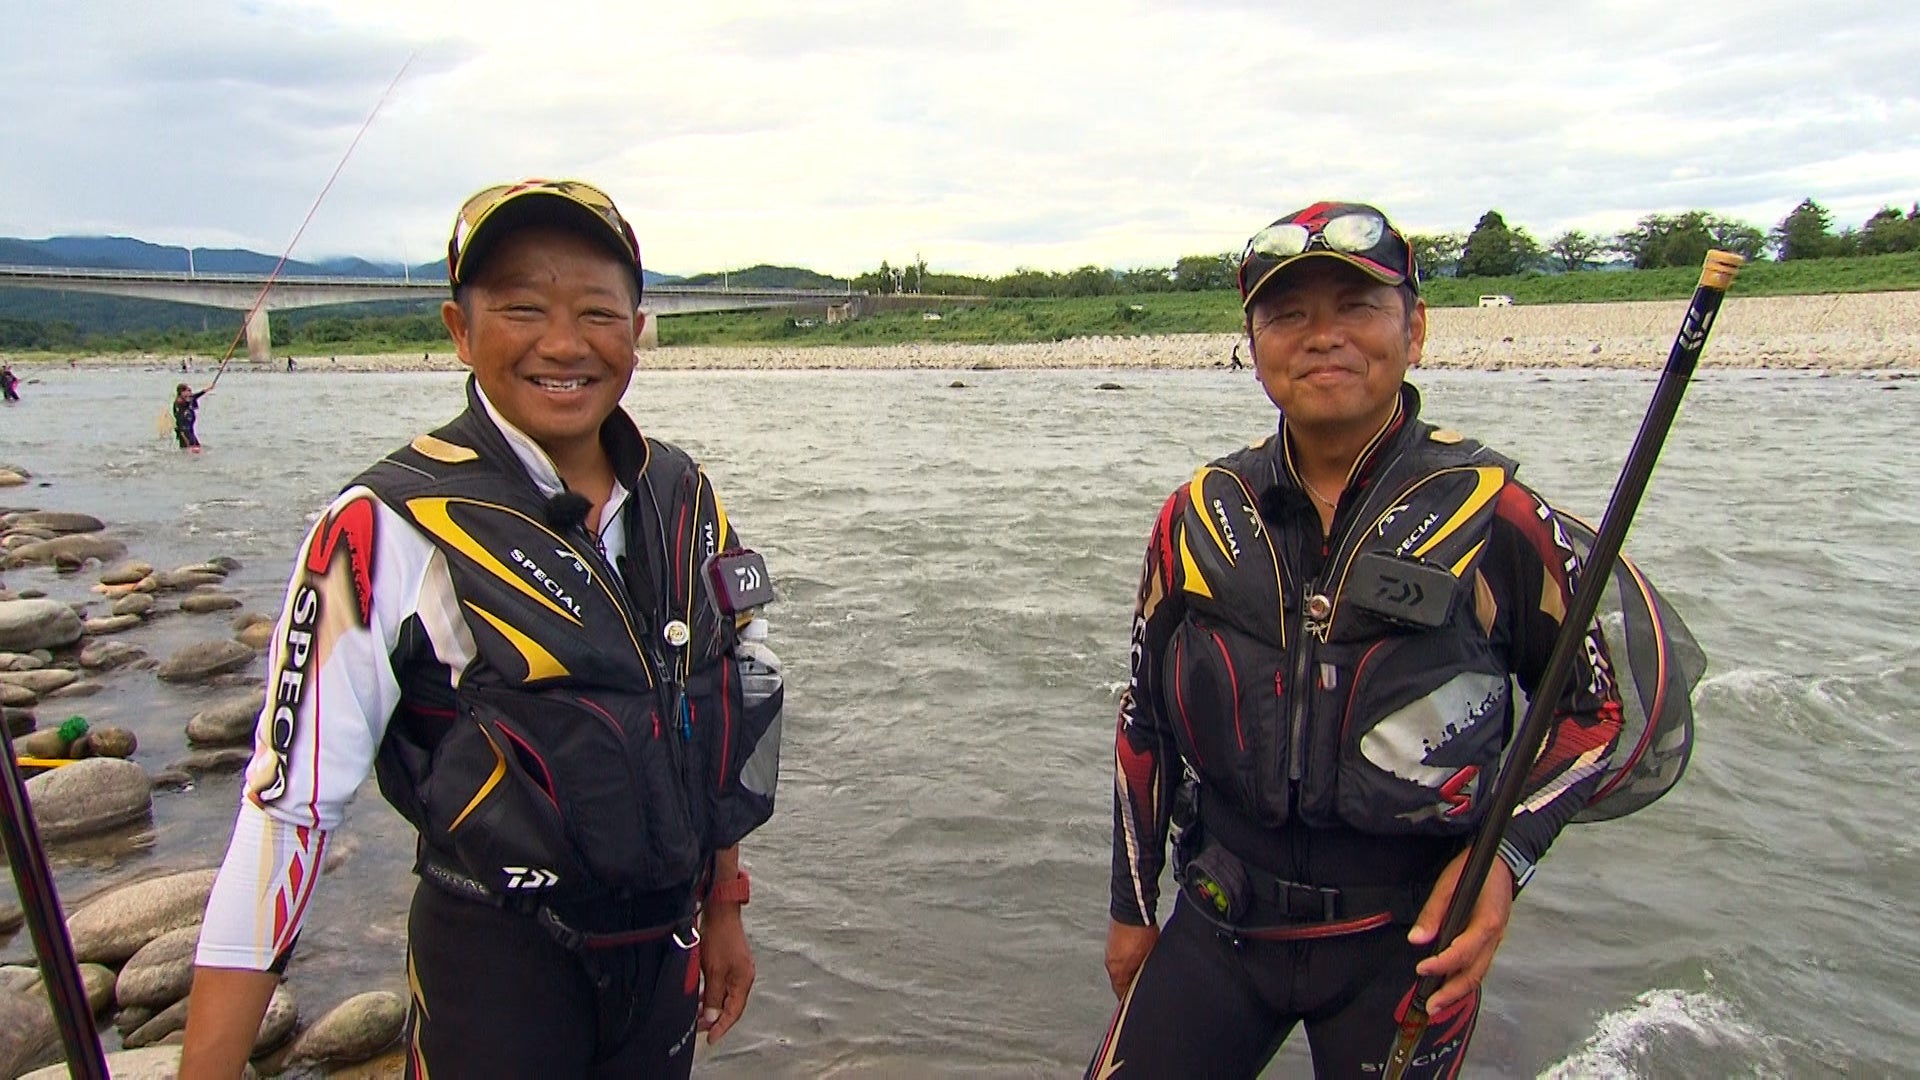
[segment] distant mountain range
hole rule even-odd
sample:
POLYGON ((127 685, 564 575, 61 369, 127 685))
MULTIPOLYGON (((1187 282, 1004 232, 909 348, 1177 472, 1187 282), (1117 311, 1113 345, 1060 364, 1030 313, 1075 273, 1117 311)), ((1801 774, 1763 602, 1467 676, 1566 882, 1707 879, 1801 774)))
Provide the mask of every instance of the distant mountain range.
MULTIPOLYGON (((199 273, 271 274, 279 258, 243 249, 193 248, 190 256, 185 247, 158 245, 127 237, 56 237, 39 240, 0 238, 0 265, 10 265, 184 273, 190 267, 199 273)), ((438 260, 411 266, 394 263, 378 263, 355 257, 341 257, 315 261, 289 259, 281 274, 290 276, 319 275, 445 281, 446 263, 438 260)), ((680 282, 680 277, 644 271, 646 284, 680 282)))

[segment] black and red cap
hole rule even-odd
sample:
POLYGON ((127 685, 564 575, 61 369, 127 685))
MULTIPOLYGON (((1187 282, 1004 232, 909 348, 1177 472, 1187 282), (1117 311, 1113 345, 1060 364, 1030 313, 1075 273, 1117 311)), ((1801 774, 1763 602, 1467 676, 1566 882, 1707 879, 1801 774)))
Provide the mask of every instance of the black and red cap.
POLYGON ((608 195, 593 185, 573 180, 528 179, 516 183, 489 187, 468 198, 458 213, 448 248, 449 285, 455 290, 472 278, 498 241, 518 227, 535 224, 555 225, 574 230, 600 243, 632 270, 636 302, 643 293, 644 281, 639 247, 634 232, 608 195))
POLYGON ((1380 210, 1368 204, 1322 201, 1279 218, 1249 239, 1238 269, 1238 283, 1244 307, 1250 307, 1255 297, 1286 268, 1308 258, 1329 257, 1350 264, 1381 283, 1393 286, 1405 284, 1418 291, 1418 278, 1412 247, 1380 210))

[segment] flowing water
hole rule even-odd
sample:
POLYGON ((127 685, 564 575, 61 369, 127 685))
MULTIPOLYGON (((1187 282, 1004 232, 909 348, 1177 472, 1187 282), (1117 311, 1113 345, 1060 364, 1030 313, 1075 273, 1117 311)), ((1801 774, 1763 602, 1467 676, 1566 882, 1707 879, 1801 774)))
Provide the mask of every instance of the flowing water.
MULTIPOLYGON (((1155 509, 1200 463, 1264 434, 1275 415, 1250 378, 1218 372, 1000 372, 951 373, 640 374, 626 400, 646 428, 702 458, 746 540, 766 555, 782 594, 772 621, 790 678, 779 814, 747 843, 757 891, 747 913, 760 973, 746 1021, 702 1065, 703 1076, 1070 1075, 1084 1064, 1114 1004, 1101 968, 1109 858, 1112 726, 1141 551, 1155 509)), ((1910 1075, 1920 1047, 1920 862, 1908 817, 1920 784, 1913 531, 1920 527, 1920 467, 1894 447, 1920 423, 1920 383, 1712 372, 1693 386, 1627 548, 1676 603, 1712 658, 1697 697, 1699 742, 1687 780, 1663 802, 1625 821, 1569 828, 1521 902, 1491 981, 1469 1072, 1493 1077, 1910 1075)), ((231 554, 246 564, 231 581, 255 610, 276 611, 292 551, 311 516, 359 467, 457 408, 460 381, 452 375, 230 375, 202 405, 203 456, 181 456, 159 430, 176 372, 47 372, 0 416, 1 452, 46 485, 0 493, 7 504, 90 511, 157 566, 231 554)), ((1522 476, 1563 506, 1597 518, 1653 385, 1645 373, 1425 374, 1427 417, 1473 432, 1526 463, 1522 476)), ((319 890, 290 976, 309 1016, 363 988, 400 989, 410 833, 367 784, 319 890)), ((68 900, 142 873, 215 864, 224 846, 238 781, 217 777, 190 791, 158 793, 151 832, 55 853, 68 900)), ((215 691, 175 688, 126 671, 73 710, 136 728, 150 769, 184 752, 183 721, 215 691)), ((158 654, 227 629, 219 616, 168 616, 125 636, 158 654)), ((8 573, 5 583, 77 598, 87 582, 38 571, 8 573)), ((1290 1045, 1267 1075, 1307 1076, 1305 1045, 1290 1045)))

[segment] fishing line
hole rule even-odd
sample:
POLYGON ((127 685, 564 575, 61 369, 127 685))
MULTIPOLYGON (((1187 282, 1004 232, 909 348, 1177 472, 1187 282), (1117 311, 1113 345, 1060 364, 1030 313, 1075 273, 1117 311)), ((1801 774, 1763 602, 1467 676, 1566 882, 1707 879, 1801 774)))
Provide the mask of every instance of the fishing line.
POLYGON ((242 320, 240 329, 224 354, 208 389, 216 385, 238 347, 244 339, 252 319, 261 309, 293 250, 360 142, 419 53, 411 53, 386 88, 355 135, 270 273, 255 301, 242 320))

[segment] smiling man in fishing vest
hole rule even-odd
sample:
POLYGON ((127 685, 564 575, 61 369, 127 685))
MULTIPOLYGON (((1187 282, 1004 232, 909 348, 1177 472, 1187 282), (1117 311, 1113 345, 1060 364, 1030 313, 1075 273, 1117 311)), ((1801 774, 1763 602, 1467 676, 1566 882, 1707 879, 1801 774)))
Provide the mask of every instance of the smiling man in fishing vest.
POLYGON ((1619 706, 1604 642, 1595 628, 1469 924, 1446 951, 1427 957, 1515 723, 1510 678, 1528 690, 1545 669, 1574 583, 1575 553, 1546 504, 1515 480, 1513 463, 1463 436, 1422 422, 1419 395, 1404 379, 1419 359, 1428 326, 1409 244, 1374 207, 1324 201, 1282 218, 1251 238, 1238 271, 1254 373, 1282 415, 1276 435, 1204 467, 1166 502, 1151 535, 1135 610, 1130 682, 1119 713, 1107 973, 1120 1002, 1089 1076, 1256 1076, 1298 1023, 1305 1023, 1318 1076, 1378 1075, 1418 973, 1446 976, 1429 1003, 1433 1018, 1408 1076, 1453 1076, 1461 1065, 1479 1008, 1479 989, 1506 929, 1513 897, 1563 825, 1588 801, 1619 731, 1619 706), (1164 931, 1156 926, 1158 884, 1171 837, 1178 893, 1164 931))
POLYGON ((352 793, 372 767, 385 797, 419 830, 406 971, 411 992, 407 1076, 687 1076, 697 1029, 716 1042, 741 1016, 755 975, 740 913, 749 896, 737 843, 772 813, 783 690, 755 608, 770 598, 757 557, 743 551, 703 471, 680 449, 642 435, 618 404, 634 370, 643 277, 635 235, 605 194, 583 183, 535 180, 481 191, 460 210, 448 254, 454 297, 442 310, 462 361, 472 369, 464 413, 364 471, 319 520, 301 549, 269 658, 268 694, 232 840, 210 900, 198 952, 183 1076, 238 1076, 352 793))

